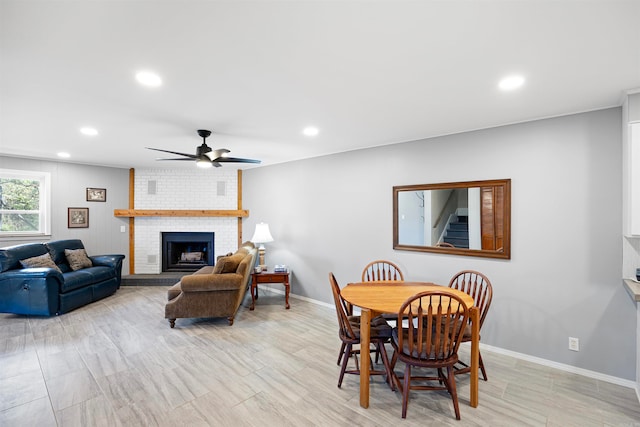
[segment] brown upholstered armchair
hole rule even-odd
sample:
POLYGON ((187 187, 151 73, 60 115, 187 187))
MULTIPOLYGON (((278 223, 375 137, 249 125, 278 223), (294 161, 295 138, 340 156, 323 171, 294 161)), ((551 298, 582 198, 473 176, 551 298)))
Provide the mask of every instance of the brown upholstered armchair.
POLYGON ((256 260, 257 250, 252 242, 245 242, 233 255, 219 257, 215 266, 206 266, 192 274, 185 276, 168 290, 168 302, 165 307, 165 316, 169 321, 172 329, 175 325, 175 319, 180 318, 194 318, 227 317, 229 325, 233 325, 234 317, 246 293, 253 268, 256 260))

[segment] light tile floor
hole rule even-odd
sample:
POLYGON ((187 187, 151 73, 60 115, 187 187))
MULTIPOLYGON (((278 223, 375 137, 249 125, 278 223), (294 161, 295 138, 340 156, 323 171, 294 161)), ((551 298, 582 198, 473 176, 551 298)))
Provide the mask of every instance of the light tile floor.
POLYGON ((282 295, 262 291, 255 311, 248 311, 250 298, 245 299, 233 326, 228 326, 226 319, 178 319, 174 330, 163 317, 167 287, 123 287, 113 296, 61 316, 46 318, 0 314, 0 426, 279 426, 419 426, 640 426, 640 406, 634 390, 493 353, 482 351, 490 381, 480 381, 480 406, 470 408, 468 376, 457 376, 462 421, 455 421, 451 400, 445 392, 411 392, 407 420, 401 420, 401 395, 390 391, 379 376, 372 379, 370 409, 359 407, 358 376, 347 376, 341 389, 336 387, 339 369, 336 363, 339 346, 335 311, 293 298, 290 310, 285 310, 282 295))

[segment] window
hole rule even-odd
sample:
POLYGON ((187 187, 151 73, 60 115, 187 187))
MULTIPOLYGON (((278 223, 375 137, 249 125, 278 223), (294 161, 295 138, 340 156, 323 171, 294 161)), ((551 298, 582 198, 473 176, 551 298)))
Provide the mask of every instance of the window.
POLYGON ((0 169, 0 236, 15 235, 44 235, 50 233, 50 174, 46 172, 25 171, 0 169))

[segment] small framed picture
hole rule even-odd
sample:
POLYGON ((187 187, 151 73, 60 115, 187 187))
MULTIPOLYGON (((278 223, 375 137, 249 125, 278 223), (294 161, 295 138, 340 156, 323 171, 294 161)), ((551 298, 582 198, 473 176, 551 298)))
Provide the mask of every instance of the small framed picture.
POLYGON ((68 228, 89 228, 89 208, 83 208, 70 207, 68 210, 68 228))
POLYGON ((86 188, 86 201, 97 202, 106 202, 106 189, 100 188, 86 188))

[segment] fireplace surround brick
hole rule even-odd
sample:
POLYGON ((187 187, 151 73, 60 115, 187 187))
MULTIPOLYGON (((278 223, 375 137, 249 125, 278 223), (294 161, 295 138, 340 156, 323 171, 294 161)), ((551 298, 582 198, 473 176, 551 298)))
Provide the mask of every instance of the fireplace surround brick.
MULTIPOLYGON (((135 196, 135 209, 183 209, 230 210, 237 209, 237 194, 238 188, 237 171, 232 169, 199 170, 195 169, 136 169, 134 186, 135 196), (225 182, 225 195, 217 195, 218 182, 225 182), (149 181, 155 181, 155 194, 148 194, 149 181)), ((161 272, 161 232, 180 231, 198 232, 203 231, 215 233, 215 256, 235 251, 237 247, 238 218, 224 217, 137 217, 135 221, 135 274, 156 274, 161 272)))

